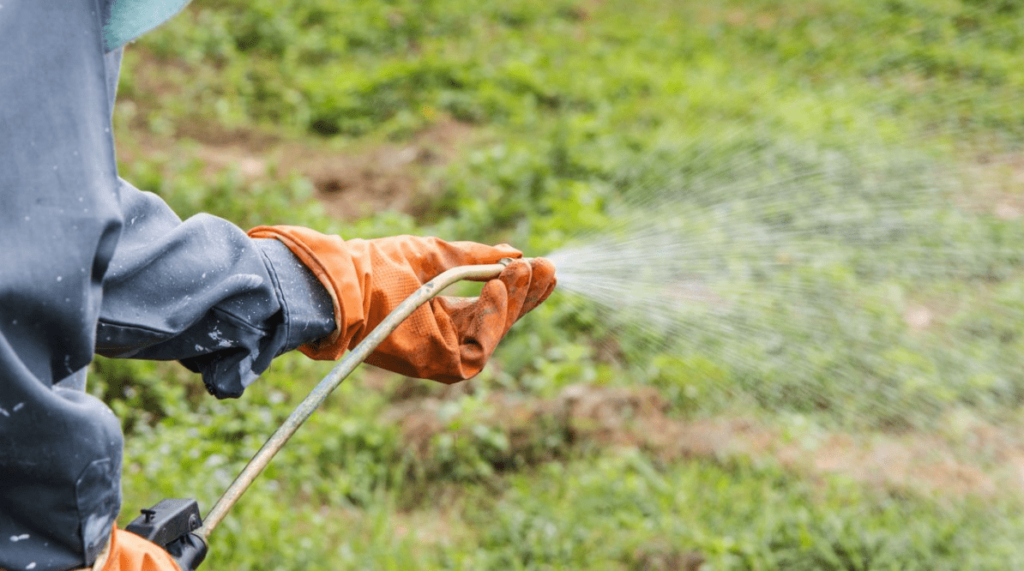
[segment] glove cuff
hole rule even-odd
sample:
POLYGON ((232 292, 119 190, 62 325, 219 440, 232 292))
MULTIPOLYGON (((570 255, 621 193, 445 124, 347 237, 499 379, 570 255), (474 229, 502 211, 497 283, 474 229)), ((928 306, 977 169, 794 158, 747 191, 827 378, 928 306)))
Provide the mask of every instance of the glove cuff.
POLYGON ((325 235, 307 228, 294 226, 257 226, 247 233, 251 239, 276 239, 283 243, 316 277, 326 289, 332 300, 334 311, 335 331, 330 335, 301 345, 298 349, 308 357, 317 360, 335 360, 341 357, 348 348, 350 340, 362 330, 368 308, 362 303, 365 298, 363 294, 368 277, 360 268, 369 268, 368 255, 360 245, 365 244, 362 240, 343 241, 339 236, 325 235))

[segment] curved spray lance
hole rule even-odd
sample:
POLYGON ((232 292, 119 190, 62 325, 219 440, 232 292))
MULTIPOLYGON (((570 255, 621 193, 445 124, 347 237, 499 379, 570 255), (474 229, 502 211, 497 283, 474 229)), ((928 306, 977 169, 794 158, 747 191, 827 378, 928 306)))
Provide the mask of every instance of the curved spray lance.
POLYGON ((164 547, 183 569, 195 570, 206 557, 208 538, 243 494, 297 430, 344 380, 415 310, 453 284, 466 279, 485 280, 496 278, 513 259, 505 258, 494 264, 457 267, 444 272, 423 285, 401 303, 361 342, 344 357, 313 389, 261 447, 209 511, 204 521, 200 519, 198 504, 194 499, 167 499, 146 510, 125 529, 164 547))
POLYGON ((203 526, 196 532, 206 540, 234 504, 295 432, 360 363, 365 360, 382 341, 419 307, 456 282, 469 279, 493 279, 513 260, 506 258, 495 264, 457 267, 446 271, 424 284, 395 308, 369 335, 345 356, 320 382, 296 408, 253 457, 215 504, 206 517, 203 526))

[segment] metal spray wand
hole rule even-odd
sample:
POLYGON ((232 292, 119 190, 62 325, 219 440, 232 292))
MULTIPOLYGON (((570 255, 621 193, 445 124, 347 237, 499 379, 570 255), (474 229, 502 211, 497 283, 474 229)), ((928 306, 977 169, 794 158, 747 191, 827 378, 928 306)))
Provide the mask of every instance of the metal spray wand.
POLYGON ((437 295, 448 286, 465 279, 488 279, 496 277, 511 260, 506 258, 496 264, 473 266, 464 266, 451 269, 424 284, 395 308, 373 331, 337 364, 296 408, 253 457, 208 513, 198 534, 206 539, 250 485, 295 432, 342 382, 368 357, 379 344, 419 307, 437 295))

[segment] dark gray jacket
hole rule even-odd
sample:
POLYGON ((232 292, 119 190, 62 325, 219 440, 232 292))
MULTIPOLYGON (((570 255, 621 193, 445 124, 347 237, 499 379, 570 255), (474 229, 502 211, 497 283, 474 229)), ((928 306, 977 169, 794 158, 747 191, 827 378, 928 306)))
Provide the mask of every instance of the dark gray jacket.
POLYGON ((120 508, 122 437, 119 423, 107 406, 85 393, 85 370, 95 351, 108 356, 179 360, 202 375, 208 389, 219 397, 238 397, 275 356, 333 330, 329 297, 310 274, 277 242, 253 241, 230 222, 204 214, 182 222, 159 197, 138 190, 118 178, 110 123, 121 52, 104 44, 103 28, 112 10, 106 0, 16 0, 0 2, 0 395, 0 569, 63 570, 90 565, 104 545, 120 508))

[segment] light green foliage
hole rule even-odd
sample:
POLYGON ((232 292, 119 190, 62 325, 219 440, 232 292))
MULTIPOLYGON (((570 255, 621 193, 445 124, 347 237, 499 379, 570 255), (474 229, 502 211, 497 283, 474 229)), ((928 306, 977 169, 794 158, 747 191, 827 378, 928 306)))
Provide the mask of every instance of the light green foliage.
POLYGON ((870 496, 857 486, 835 481, 820 485, 794 481, 786 473, 743 465, 687 464, 665 469, 657 467, 641 455, 629 453, 570 465, 550 464, 537 472, 512 478, 504 495, 498 500, 484 499, 467 513, 468 520, 486 527, 481 539, 485 548, 474 568, 502 569, 549 568, 642 569, 644 556, 662 550, 683 554, 695 551, 705 555, 712 569, 949 569, 982 567, 1012 551, 1021 533, 1020 516, 991 506, 973 503, 952 509, 911 500, 870 496), (972 520, 986 513, 998 513, 1000 534, 990 543, 972 520), (538 488, 538 478, 550 483, 538 488))
MULTIPOLYGON (((751 330, 786 334, 741 337, 705 314, 675 325, 688 344, 653 348, 646 333, 609 320, 600 310, 556 296, 517 326, 469 393, 443 400, 443 430, 416 451, 391 413, 405 398, 401 381, 356 373, 295 437, 214 535, 209 569, 676 569, 691 551, 708 559, 703 569, 1007 569, 1021 567, 1024 550, 1018 499, 947 498, 883 489, 833 475, 812 477, 768 462, 716 458, 655 460, 655 455, 576 442, 554 420, 516 444, 490 420, 494 390, 525 398, 552 398, 569 385, 654 386, 669 403, 673 419, 739 413, 784 428, 792 418, 811 418, 816 426, 879 430, 930 429, 952 409, 990 418, 1011 418, 1024 398, 1018 311, 1024 311, 1020 222, 951 209, 928 210, 911 235, 893 240, 882 211, 875 227, 853 228, 812 214, 825 198, 860 213, 914 197, 947 198, 927 179, 934 166, 956 162, 963 147, 982 140, 1010 153, 1024 144, 1024 8, 1011 0, 855 0, 691 2, 652 0, 474 2, 467 0, 204 0, 127 50, 116 125, 121 142, 174 135, 195 160, 142 152, 121 166, 122 177, 165 198, 181 216, 208 211, 240 224, 289 223, 366 238, 406 232, 512 244, 538 256, 608 227, 615 217, 667 180, 699 180, 672 195, 721 259, 736 288, 773 284, 751 294, 760 311, 745 315, 751 330), (202 157, 201 133, 241 131, 336 152, 408 140, 423 129, 454 119, 471 126, 474 141, 428 174, 438 189, 416 216, 392 211, 347 223, 326 216, 308 180, 271 161, 266 176, 253 181, 234 168, 210 174, 202 157), (735 220, 829 237, 815 253, 834 252, 828 263, 808 266, 761 263, 775 252, 736 249, 711 224, 725 188, 740 209, 765 186, 808 171, 825 172, 771 207, 738 212, 735 220), (947 317, 941 330, 910 336, 895 308, 915 299, 967 291, 986 293, 947 317), (942 254, 917 276, 897 265, 902 251, 918 246, 942 254), (786 283, 810 296, 794 304, 778 285, 786 283)), ((176 365, 98 360, 89 389, 113 405, 127 429, 124 522, 162 497, 197 497, 207 509, 263 440, 329 367, 288 354, 239 401, 217 402, 204 394, 200 381, 176 365)), ((442 388, 429 386, 416 396, 442 397, 442 388)))

